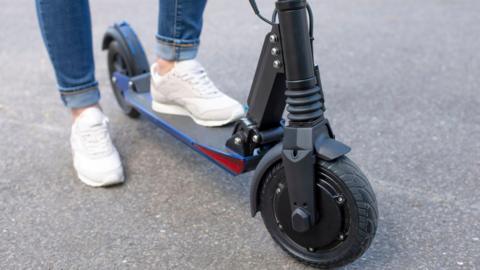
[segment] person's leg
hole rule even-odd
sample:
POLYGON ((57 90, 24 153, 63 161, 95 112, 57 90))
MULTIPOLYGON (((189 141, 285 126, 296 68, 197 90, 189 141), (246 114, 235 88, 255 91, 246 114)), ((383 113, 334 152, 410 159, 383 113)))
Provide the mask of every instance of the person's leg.
POLYGON ((157 62, 152 65, 151 72, 152 77, 151 92, 153 98, 152 109, 160 113, 184 115, 190 116, 197 124, 208 126, 220 126, 236 120, 243 116, 244 110, 241 104, 221 92, 211 81, 202 66, 194 59, 197 55, 203 21, 203 14, 207 0, 160 0, 160 6, 157 39, 157 62))
POLYGON ((88 0, 36 0, 37 13, 40 27, 45 45, 54 68, 60 95, 66 107, 71 109, 74 120, 71 135, 71 143, 75 168, 80 179, 85 183, 92 186, 105 186, 123 182, 124 177, 121 162, 117 151, 113 145, 108 133, 107 120, 98 105, 100 95, 97 82, 94 74, 95 70, 93 56, 91 22, 88 0))
POLYGON ((59 91, 62 99, 66 107, 73 109, 78 114, 79 109, 96 105, 100 98, 97 81, 95 79, 95 71, 92 46, 92 38, 90 12, 88 0, 65 1, 63 0, 36 0, 37 14, 42 35, 55 71, 59 91))
POLYGON ((203 13, 208 0, 159 0, 159 7, 158 28, 156 36, 157 42, 156 53, 159 72, 163 74, 169 71, 173 66, 175 61, 180 61, 194 59, 197 54, 200 41, 200 36, 203 24, 203 13))

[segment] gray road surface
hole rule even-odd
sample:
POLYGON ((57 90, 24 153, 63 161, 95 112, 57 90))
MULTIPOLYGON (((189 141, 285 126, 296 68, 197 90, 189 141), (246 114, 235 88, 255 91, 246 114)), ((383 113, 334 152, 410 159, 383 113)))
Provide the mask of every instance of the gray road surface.
MULTIPOLYGON (((0 11, 0 269, 307 269, 287 256, 273 244, 260 218, 249 218, 249 174, 234 179, 144 119, 135 121, 121 114, 110 91, 107 76, 105 54, 99 49, 103 31, 114 21, 125 18, 137 29, 152 60, 157 7, 154 0, 123 1, 105 0, 92 1, 97 73, 103 96, 102 104, 113 125, 112 134, 125 163, 128 180, 125 186, 109 189, 94 189, 84 186, 75 176, 68 144, 70 118, 59 101, 51 68, 37 28, 33 0, 3 1, 0 11)), ((350 155, 368 175, 377 194, 380 213, 378 234, 367 254, 345 269, 480 269, 480 2, 473 0, 389 0, 313 1, 316 17, 316 58, 321 66, 329 117, 339 138, 354 148, 350 155)), ((245 102, 263 37, 268 28, 253 16, 246 1, 211 0, 207 10, 200 58, 217 84, 236 98, 245 102)), ((269 10, 273 1, 260 1, 263 10, 269 10)))

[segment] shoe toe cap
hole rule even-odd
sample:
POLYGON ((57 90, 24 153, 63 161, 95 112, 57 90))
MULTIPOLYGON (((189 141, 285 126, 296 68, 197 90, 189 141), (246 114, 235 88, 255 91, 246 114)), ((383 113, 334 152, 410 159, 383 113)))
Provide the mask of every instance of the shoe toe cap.
POLYGON ((243 116, 245 112, 243 107, 240 103, 236 102, 235 103, 225 104, 225 106, 217 107, 212 108, 201 113, 200 117, 206 120, 229 120, 233 121, 243 116))
POLYGON ((74 166, 81 181, 90 186, 99 187, 108 186, 123 183, 124 181, 124 177, 123 168, 118 154, 104 158, 95 160, 82 158, 83 157, 76 157, 74 161, 74 166))
POLYGON ((101 173, 97 172, 84 172, 78 171, 78 176, 81 181, 86 184, 93 187, 104 187, 124 183, 124 177, 123 170, 121 167, 119 168, 108 171, 105 171, 101 173))

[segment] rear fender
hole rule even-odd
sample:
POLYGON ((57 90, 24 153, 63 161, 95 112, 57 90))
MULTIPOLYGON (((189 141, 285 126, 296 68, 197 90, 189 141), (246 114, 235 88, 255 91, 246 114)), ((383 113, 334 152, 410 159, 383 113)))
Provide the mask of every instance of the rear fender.
POLYGON ((133 70, 131 76, 138 75, 149 72, 149 65, 148 60, 145 53, 140 41, 134 31, 127 22, 119 22, 108 28, 104 36, 102 43, 102 49, 107 50, 109 46, 112 41, 116 41, 120 44, 123 54, 128 62, 130 63, 133 70))

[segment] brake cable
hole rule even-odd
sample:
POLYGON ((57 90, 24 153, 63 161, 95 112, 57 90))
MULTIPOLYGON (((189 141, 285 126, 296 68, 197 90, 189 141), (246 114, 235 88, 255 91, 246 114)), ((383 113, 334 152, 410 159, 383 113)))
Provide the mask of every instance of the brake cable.
MULTIPOLYGON (((276 18, 278 14, 278 10, 276 8, 273 12, 272 18, 273 19, 269 20, 261 14, 256 2, 256 0, 249 0, 251 6, 254 11, 255 15, 259 17, 260 19, 269 24, 272 25, 276 23, 276 18)), ((313 12, 311 7, 309 3, 307 3, 307 9, 309 21, 309 34, 311 39, 313 40, 314 26, 313 16, 313 12)))

